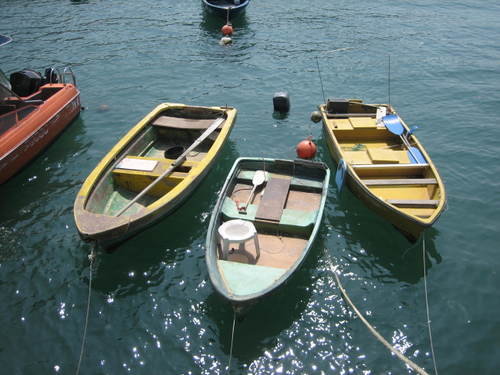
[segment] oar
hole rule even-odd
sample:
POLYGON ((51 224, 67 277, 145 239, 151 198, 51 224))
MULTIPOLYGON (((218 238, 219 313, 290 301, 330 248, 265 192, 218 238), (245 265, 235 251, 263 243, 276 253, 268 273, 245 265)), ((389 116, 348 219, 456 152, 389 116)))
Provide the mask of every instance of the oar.
POLYGON ((194 149, 219 127, 225 119, 221 117, 216 119, 200 136, 199 138, 194 141, 192 145, 187 148, 172 164, 169 168, 158 177, 149 185, 144 189, 132 200, 123 208, 115 216, 119 216, 123 213, 150 190, 160 181, 164 178, 171 174, 176 168, 184 162, 188 154, 194 149))
POLYGON ((383 116, 382 121, 387 129, 392 133, 399 136, 402 141, 405 145, 416 163, 422 163, 421 160, 425 160, 418 149, 414 147, 410 146, 408 140, 403 136, 404 128, 398 116, 393 114, 383 116))
POLYGON ((252 181, 253 187, 251 192, 249 198, 248 198, 244 208, 242 208, 242 211, 246 211, 248 205, 252 198, 256 188, 260 185, 265 181, 266 177, 265 171, 261 170, 257 170, 254 175, 252 181))

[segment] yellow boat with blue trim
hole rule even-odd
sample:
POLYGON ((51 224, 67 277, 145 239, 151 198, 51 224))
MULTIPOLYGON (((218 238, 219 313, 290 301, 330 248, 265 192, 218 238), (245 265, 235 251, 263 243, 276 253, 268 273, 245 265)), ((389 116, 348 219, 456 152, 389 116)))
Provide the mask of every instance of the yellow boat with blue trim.
POLYGON ((233 107, 209 107, 195 106, 173 103, 164 103, 158 106, 129 131, 109 152, 100 162, 87 178, 77 196, 74 205, 74 215, 77 228, 83 239, 97 241, 104 247, 115 245, 171 212, 184 201, 197 186, 208 172, 229 136, 235 121, 237 112, 233 107))
POLYGON ((411 241, 417 240, 421 233, 436 221, 445 208, 446 196, 444 184, 435 165, 415 135, 414 130, 408 127, 390 104, 366 104, 356 99, 332 99, 319 107, 322 117, 324 133, 331 155, 338 164, 336 179, 337 184, 340 189, 344 180, 352 191, 356 195, 368 206, 395 226, 411 241))
POLYGON ((232 304, 236 312, 240 313, 257 301, 283 285, 303 263, 317 235, 322 218, 327 195, 330 173, 328 167, 322 163, 300 160, 283 160, 264 158, 239 158, 232 167, 212 214, 207 235, 206 250, 206 260, 210 279, 216 291, 232 304))

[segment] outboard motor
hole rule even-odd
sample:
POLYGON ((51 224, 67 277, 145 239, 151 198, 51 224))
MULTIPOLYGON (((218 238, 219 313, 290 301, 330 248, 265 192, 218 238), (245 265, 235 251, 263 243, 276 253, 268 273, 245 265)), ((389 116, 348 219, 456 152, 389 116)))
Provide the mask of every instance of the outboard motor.
POLYGON ((21 71, 15 72, 10 75, 10 81, 13 91, 18 95, 22 97, 28 96, 37 91, 40 87, 42 83, 42 76, 38 72, 31 70, 26 69, 21 71))

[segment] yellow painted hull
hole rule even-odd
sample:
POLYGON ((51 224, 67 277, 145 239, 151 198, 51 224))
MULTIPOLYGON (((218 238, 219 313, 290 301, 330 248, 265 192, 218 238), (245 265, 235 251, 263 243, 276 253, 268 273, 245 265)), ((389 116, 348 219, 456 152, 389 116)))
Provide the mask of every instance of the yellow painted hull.
MULTIPOLYGON (((391 132, 377 120, 377 108, 383 108, 387 114, 397 114, 390 105, 375 105, 364 104, 359 100, 349 100, 337 105, 333 103, 328 110, 326 105, 320 105, 324 132, 330 153, 338 164, 343 159, 346 163, 345 182, 354 194, 358 197, 371 209, 391 223, 412 241, 417 240, 422 231, 431 226, 441 214, 446 204, 446 195, 444 185, 438 172, 430 157, 414 135, 408 135, 409 142, 426 161, 416 164, 402 139, 391 132)), ((401 120, 405 133, 409 132, 408 126, 401 120)))
POLYGON ((122 241, 168 214, 181 204, 199 184, 210 169, 230 134, 236 118, 236 109, 229 107, 202 107, 171 103, 165 103, 158 106, 130 130, 108 153, 88 176, 76 198, 74 206, 74 215, 77 228, 82 238, 99 242, 104 248, 122 241), (118 214, 134 197, 167 169, 178 156, 166 156, 170 149, 184 145, 186 149, 205 129, 182 129, 182 125, 200 122, 213 122, 218 116, 225 119, 221 126, 188 155, 186 160, 167 177, 163 178, 149 193, 135 203, 122 214, 118 214), (161 126, 157 124, 160 118, 173 119, 174 125, 161 126), (124 164, 124 159, 129 165, 132 161, 132 167, 124 164))

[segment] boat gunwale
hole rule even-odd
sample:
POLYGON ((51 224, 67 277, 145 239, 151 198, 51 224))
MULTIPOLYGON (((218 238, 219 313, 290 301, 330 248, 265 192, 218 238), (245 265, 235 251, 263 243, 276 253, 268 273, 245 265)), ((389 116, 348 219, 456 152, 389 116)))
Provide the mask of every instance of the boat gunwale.
POLYGON ((238 12, 247 6, 250 2, 250 0, 244 0, 241 4, 233 6, 222 6, 214 4, 207 0, 202 0, 205 5, 210 8, 212 8, 218 11, 222 11, 227 12, 228 9, 230 13, 234 13, 238 12))
POLYGON ((237 176, 242 162, 251 161, 270 163, 277 161, 283 161, 284 159, 265 158, 253 157, 239 157, 233 165, 227 177, 219 195, 217 202, 212 212, 207 233, 206 248, 206 259, 207 267, 210 279, 216 291, 232 303, 237 305, 250 303, 269 294, 280 287, 288 281, 305 260, 317 236, 323 218, 330 178, 330 171, 327 165, 322 162, 314 162, 299 160, 285 160, 288 162, 309 164, 324 170, 325 174, 323 181, 320 203, 317 213, 317 218, 307 241, 301 254, 297 259, 272 285, 265 288, 260 291, 242 296, 233 295, 227 287, 218 263, 217 250, 217 230, 216 225, 220 218, 222 210, 222 205, 226 196, 227 191, 231 183, 237 176))

